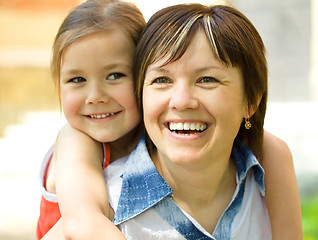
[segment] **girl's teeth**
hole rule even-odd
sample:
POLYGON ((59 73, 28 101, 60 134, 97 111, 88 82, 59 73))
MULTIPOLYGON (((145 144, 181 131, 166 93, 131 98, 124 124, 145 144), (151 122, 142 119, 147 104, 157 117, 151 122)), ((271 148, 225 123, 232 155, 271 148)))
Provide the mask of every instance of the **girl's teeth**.
POLYGON ((91 118, 99 119, 104 118, 111 116, 112 116, 116 113, 111 113, 107 114, 102 114, 94 115, 90 115, 91 118))

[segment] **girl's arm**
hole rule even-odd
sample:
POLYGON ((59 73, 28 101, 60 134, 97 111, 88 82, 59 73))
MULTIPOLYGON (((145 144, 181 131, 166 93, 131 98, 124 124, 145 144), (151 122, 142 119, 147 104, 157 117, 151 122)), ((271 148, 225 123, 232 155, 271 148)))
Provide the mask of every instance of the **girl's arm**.
POLYGON ((102 145, 85 134, 73 128, 67 124, 60 132, 54 150, 54 172, 55 176, 56 192, 62 217, 64 237, 67 239, 125 239, 123 234, 119 230, 108 218, 110 215, 106 184, 102 173, 103 153, 102 145))
POLYGON ((63 228, 63 223, 61 217, 58 222, 51 228, 41 240, 62 240, 67 239, 64 237, 63 228))
POLYGON ((264 144, 263 149, 264 157, 262 161, 262 165, 265 171, 266 198, 265 198, 271 222, 273 240, 297 240, 302 239, 302 229, 301 214, 299 194, 293 163, 292 155, 286 143, 273 135, 265 131, 264 136, 264 144))
MULTIPOLYGON (((61 218, 46 234, 41 240, 65 240, 66 238, 64 237, 63 230, 63 219, 61 218)), ((112 222, 108 221, 106 224, 106 225, 101 226, 104 228, 108 231, 107 234, 106 238, 105 235, 100 237, 101 240, 103 236, 103 239, 125 239, 120 231, 114 230, 113 228, 114 226, 112 222)))

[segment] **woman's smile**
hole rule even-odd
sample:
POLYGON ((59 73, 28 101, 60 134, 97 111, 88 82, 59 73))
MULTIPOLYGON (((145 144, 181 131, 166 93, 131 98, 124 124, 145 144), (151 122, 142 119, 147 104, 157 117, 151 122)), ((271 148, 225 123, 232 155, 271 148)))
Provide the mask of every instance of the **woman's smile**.
POLYGON ((213 53, 207 37, 202 31, 198 31, 183 56, 176 61, 165 64, 165 57, 148 66, 143 92, 143 106, 145 127, 150 137, 161 153, 173 161, 206 161, 214 156, 219 157, 230 150, 247 110, 243 87, 243 81, 240 70, 234 67, 224 65, 213 53))
POLYGON ((208 128, 208 124, 206 123, 201 122, 197 121, 183 121, 177 120, 175 121, 170 121, 164 124, 167 129, 173 134, 176 134, 180 136, 187 137, 198 137, 208 128))

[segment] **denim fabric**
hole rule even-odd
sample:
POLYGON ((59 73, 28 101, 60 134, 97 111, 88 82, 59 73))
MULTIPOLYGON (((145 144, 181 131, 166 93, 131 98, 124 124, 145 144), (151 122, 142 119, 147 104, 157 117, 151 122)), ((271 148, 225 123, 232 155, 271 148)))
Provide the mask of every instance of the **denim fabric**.
POLYGON ((153 208, 159 215, 182 235, 186 239, 199 239, 203 240, 208 239, 230 239, 231 235, 231 228, 235 217, 240 210, 245 191, 245 185, 247 177, 251 169, 253 169, 255 181, 262 195, 265 195, 264 176, 264 172, 252 152, 242 143, 236 140, 233 147, 232 155, 237 167, 237 175, 238 185, 231 202, 220 218, 214 231, 212 236, 208 233, 200 228, 190 220, 186 213, 171 199, 172 194, 172 190, 156 169, 148 153, 146 146, 144 137, 141 138, 137 146, 130 156, 126 163, 124 173, 122 187, 117 209, 115 215, 114 222, 116 225, 124 223, 146 212, 148 209, 153 208))
POLYGON ((183 212, 173 200, 169 197, 168 197, 154 206, 154 209, 159 213, 161 217, 165 220, 173 227, 182 235, 188 240, 207 240, 212 238, 208 236, 202 232, 187 218, 183 212))
POLYGON ((136 216, 150 208, 167 196, 172 195, 172 190, 170 187, 157 170, 151 160, 147 150, 144 137, 141 138, 137 146, 131 154, 126 163, 120 198, 118 204, 117 210, 115 214, 114 222, 116 225, 136 216))
POLYGON ((239 182, 241 185, 246 179, 250 169, 253 168, 254 172, 254 178, 257 184, 262 195, 265 196, 264 172, 263 168, 260 165, 254 154, 253 154, 245 144, 237 140, 235 140, 234 145, 232 151, 232 155, 236 163, 237 171, 239 182))

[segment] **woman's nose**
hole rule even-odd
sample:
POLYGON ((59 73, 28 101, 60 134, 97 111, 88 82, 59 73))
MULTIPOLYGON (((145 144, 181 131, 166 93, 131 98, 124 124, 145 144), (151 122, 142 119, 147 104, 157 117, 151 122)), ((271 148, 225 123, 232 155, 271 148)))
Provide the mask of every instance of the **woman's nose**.
POLYGON ((103 90, 102 86, 98 85, 99 84, 95 84, 91 86, 90 85, 88 92, 87 98, 86 99, 86 103, 89 104, 105 103, 109 102, 109 98, 110 99, 107 93, 103 90))
POLYGON ((170 99, 169 106, 169 107, 177 110, 182 111, 189 109, 194 109, 198 108, 199 104, 198 100, 196 97, 194 90, 191 86, 177 85, 175 86, 174 87, 174 91, 172 91, 172 95, 170 99))

